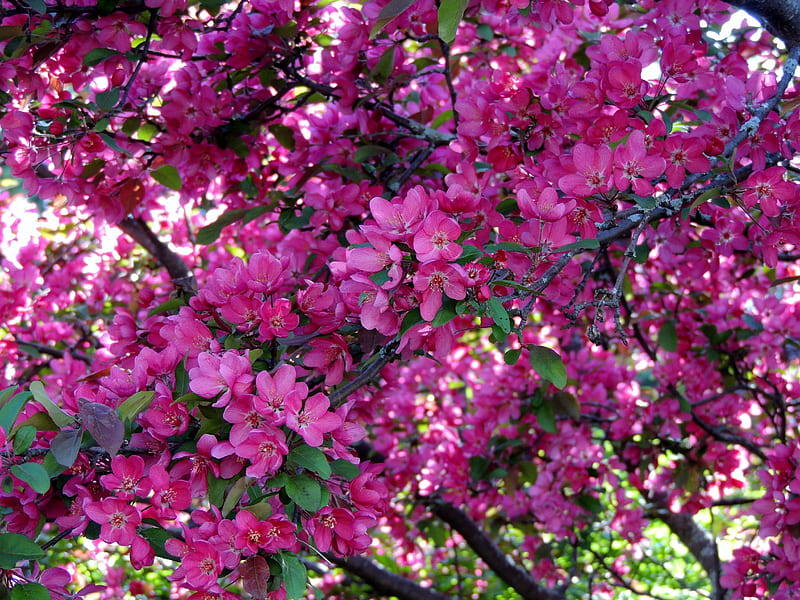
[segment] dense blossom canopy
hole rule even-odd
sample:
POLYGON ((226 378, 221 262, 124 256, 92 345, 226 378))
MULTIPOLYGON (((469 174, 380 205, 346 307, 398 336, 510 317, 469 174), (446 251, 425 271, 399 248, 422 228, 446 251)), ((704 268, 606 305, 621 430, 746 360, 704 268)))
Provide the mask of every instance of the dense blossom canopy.
POLYGON ((0 156, 3 162, 0 233, 0 350, 4 359, 0 400, 0 570, 13 598, 150 597, 203 599, 397 596, 400 600, 462 598, 791 598, 800 596, 800 444, 798 433, 800 318, 800 178, 797 68, 800 34, 792 0, 737 2, 764 20, 765 31, 720 0, 372 0, 350 3, 328 0, 3 0, 0 16, 0 156))

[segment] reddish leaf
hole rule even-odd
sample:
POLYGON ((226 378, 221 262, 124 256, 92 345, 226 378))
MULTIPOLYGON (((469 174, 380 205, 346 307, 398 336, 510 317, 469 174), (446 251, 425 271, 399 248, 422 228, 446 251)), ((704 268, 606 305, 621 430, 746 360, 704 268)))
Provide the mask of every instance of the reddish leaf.
POLYGON ((80 414, 85 427, 98 443, 102 447, 113 457, 118 451, 122 444, 124 437, 124 426, 115 410, 108 406, 81 398, 79 402, 80 414))
POLYGON ((270 575, 270 571, 266 561, 262 556, 256 555, 250 557, 244 561, 240 568, 240 572, 242 577, 242 584, 245 592, 249 594, 256 600, 266 600, 268 592, 268 583, 270 575))
POLYGON ((119 196, 126 214, 131 213, 135 207, 139 205, 144 198, 145 190, 141 181, 137 178, 128 178, 120 189, 119 196))
POLYGON ((54 457, 59 464, 65 467, 71 467, 77 458, 81 443, 81 435, 82 431, 79 429, 64 429, 57 434, 52 440, 50 449, 54 457))

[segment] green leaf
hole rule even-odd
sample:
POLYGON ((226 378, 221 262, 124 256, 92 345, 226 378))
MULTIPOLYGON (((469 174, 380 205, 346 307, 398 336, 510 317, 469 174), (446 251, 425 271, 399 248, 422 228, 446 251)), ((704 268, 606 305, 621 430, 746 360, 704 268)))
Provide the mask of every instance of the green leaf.
POLYGON ((124 421, 133 421, 134 418, 149 407, 155 396, 155 391, 142 391, 134 394, 124 401, 117 409, 120 418, 124 421))
POLYGON ((476 31, 478 35, 482 40, 486 41, 490 41, 494 38, 494 34, 493 29, 487 23, 482 23, 476 27, 476 31))
POLYGON ((296 555, 286 552, 281 552, 281 562, 282 576, 288 600, 296 600, 305 596, 307 585, 307 573, 306 568, 296 555))
MULTIPOLYGON (((99 110, 104 112, 109 111, 115 107, 120 97, 120 88, 113 87, 103 92, 97 93, 95 97, 95 103, 99 110)), ((96 131, 103 131, 107 126, 100 128, 96 131)))
POLYGON ((166 530, 160 527, 154 527, 152 528, 139 528, 139 532, 148 542, 153 549, 156 556, 171 560, 175 560, 175 557, 165 550, 165 542, 174 537, 166 530))
POLYGON ((676 352, 678 348, 678 338, 675 320, 665 320, 658 333, 658 345, 668 352, 676 352))
POLYGON ((417 0, 391 0, 380 12, 376 21, 371 30, 369 38, 371 40, 384 29, 384 27, 408 9, 417 0))
POLYGON ((431 128, 437 129, 444 124, 454 119, 454 111, 451 109, 441 112, 431 124, 431 128))
POLYGON ((214 222, 200 229, 197 235, 197 243, 206 245, 215 242, 219 237, 223 228, 230 224, 240 220, 246 215, 248 209, 233 209, 224 213, 214 222))
POLYGON ((254 479, 249 477, 243 477, 238 479, 229 492, 227 497, 226 497, 221 510, 223 518, 224 517, 229 514, 238 503, 247 488, 253 483, 254 479))
POLYGON ((439 36, 445 43, 450 44, 454 41, 459 23, 461 22, 465 10, 470 0, 442 0, 438 10, 438 28, 439 36))
POLYGON ((89 179, 95 176, 102 170, 106 163, 106 161, 100 158, 96 158, 95 158, 84 166, 82 171, 79 177, 85 179, 89 179))
POLYGON ((549 402, 543 402, 539 408, 535 411, 539 425, 546 433, 557 433, 557 429, 553 407, 549 402))
POLYGON ((487 472, 491 462, 488 458, 480 456, 474 456, 469 458, 469 471, 471 480, 475 483, 481 480, 487 472))
POLYGON ((75 419, 62 410, 62 409, 54 404, 47 394, 41 381, 35 381, 30 384, 29 388, 33 396, 34 400, 43 406, 50 417, 59 428, 65 427, 75 423, 75 419))
POLYGON ((156 181, 169 188, 176 191, 180 191, 182 188, 182 181, 179 173, 176 167, 166 164, 152 171, 151 175, 156 181))
POLYGON ((36 437, 37 429, 34 427, 27 425, 18 429, 13 437, 13 448, 15 455, 19 456, 25 453, 31 446, 36 437))
POLYGON ((29 484, 33 490, 40 494, 46 493, 50 488, 50 478, 46 470, 41 464, 28 462, 17 465, 13 465, 10 469, 11 473, 19 479, 29 484))
POLYGON ((404 317, 398 335, 402 336, 410 330, 414 326, 423 322, 420 312, 419 308, 417 307, 407 313, 404 317))
POLYGON ((450 299, 448 299, 443 304, 435 316, 431 324, 434 327, 439 327, 453 320, 458 314, 456 310, 456 303, 450 299))
POLYGON ((468 263, 477 261, 484 256, 484 252, 479 248, 471 244, 467 244, 462 247, 462 252, 461 256, 457 259, 456 263, 463 265, 468 263))
POLYGON ((132 157, 131 153, 127 150, 118 145, 115 138, 111 134, 104 132, 100 132, 99 135, 103 140, 108 147, 116 151, 126 155, 132 157))
POLYGON ((11 591, 11 600, 51 600, 51 595, 47 588, 38 583, 26 583, 24 584, 18 584, 13 587, 11 591))
POLYGON ((504 355, 504 359, 505 363, 511 366, 515 365, 518 361, 521 354, 521 349, 517 348, 513 348, 507 350, 504 355))
POLYGON ((293 476, 286 483, 285 490, 290 499, 303 509, 309 512, 316 512, 323 507, 323 495, 320 483, 316 480, 304 474, 293 476))
POLYGON ((155 307, 148 312, 148 316, 152 316, 175 310, 181 307, 186 305, 185 299, 181 298, 173 298, 166 301, 155 307))
POLYGON ((294 133, 292 128, 282 124, 277 123, 269 126, 268 129, 274 136, 279 143, 285 148, 290 151, 295 151, 295 146, 294 133))
POLYGON ((574 395, 568 392, 562 391, 558 391, 551 396, 549 400, 555 412, 555 413, 567 416, 574 420, 580 420, 581 412, 580 403, 574 395))
POLYGON ((20 533, 0 533, 0 569, 13 569, 20 561, 27 560, 36 560, 44 557, 44 551, 32 540, 27 536, 20 533))
POLYGON ((562 389, 566 386, 567 380, 566 370, 562 360, 558 353, 547 347, 536 345, 528 345, 529 355, 529 360, 532 367, 542 378, 550 382, 558 388, 562 389))
POLYGON ((316 473, 324 479, 328 479, 331 475, 331 467, 325 454, 317 448, 303 444, 291 450, 287 458, 298 465, 316 473))
POLYGON ((351 481, 360 475, 361 472, 358 466, 346 460, 338 459, 331 463, 332 472, 337 475, 351 481))
POLYGON ((559 252, 565 252, 574 250, 595 249, 600 247, 600 241, 594 238, 589 238, 570 243, 553 250, 554 253, 559 252))
POLYGON ((353 157, 354 162, 361 164, 370 158, 380 155, 386 154, 391 152, 391 150, 385 147, 376 145, 366 145, 358 148, 354 154, 353 157))
POLYGON ((48 11, 47 6, 44 0, 28 0, 27 5, 36 12, 40 14, 44 14, 48 11))
POLYGON ((495 297, 490 297, 486 303, 488 315, 493 319, 495 324, 506 334, 510 333, 511 329, 511 322, 507 312, 499 299, 495 297))
POLYGON ((22 408, 30 396, 24 393, 11 397, 17 389, 17 385, 4 389, 0 397, 0 401, 3 405, 0 411, 0 427, 7 433, 11 431, 16 420, 22 408))
POLYGON ((42 558, 45 554, 41 547, 34 542, 28 537, 24 535, 16 533, 2 533, 0 536, 0 569, 13 569, 20 561, 27 560, 36 560, 42 558))

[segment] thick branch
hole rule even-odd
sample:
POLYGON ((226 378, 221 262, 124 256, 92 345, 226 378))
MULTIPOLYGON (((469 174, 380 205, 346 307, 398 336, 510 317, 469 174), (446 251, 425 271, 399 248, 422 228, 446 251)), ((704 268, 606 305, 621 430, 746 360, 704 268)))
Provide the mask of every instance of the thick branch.
POLYGON ((725 0, 730 4, 748 12, 760 20, 767 30, 774 35, 780 38, 789 46, 797 45, 800 41, 800 0, 725 0))
POLYGON ((468 515, 459 509, 449 504, 441 502, 434 502, 430 507, 432 513, 447 523, 461 535, 467 543, 476 553, 495 573, 500 579, 510 586, 525 600, 564 600, 566 595, 562 592, 547 588, 538 583, 530 574, 511 561, 507 555, 477 525, 468 515))
POLYGON ((130 236, 138 243, 163 267, 167 270, 174 285, 180 290, 191 295, 196 294, 196 283, 193 275, 181 257, 173 251, 155 235, 141 218, 130 217, 123 220, 118 224, 119 228, 130 236))
POLYGON ((681 541, 705 570, 711 580, 713 600, 725 600, 730 597, 730 592, 723 589, 719 583, 721 568, 719 557, 715 541, 707 531, 698 525, 691 515, 684 513, 674 513, 668 507, 666 494, 653 494, 649 499, 659 508, 658 516, 681 541))
POLYGON ((411 580, 388 571, 371 561, 361 556, 339 557, 327 553, 326 558, 336 565, 357 576, 379 593, 390 596, 395 596, 401 600, 451 600, 453 599, 428 588, 423 587, 411 580))

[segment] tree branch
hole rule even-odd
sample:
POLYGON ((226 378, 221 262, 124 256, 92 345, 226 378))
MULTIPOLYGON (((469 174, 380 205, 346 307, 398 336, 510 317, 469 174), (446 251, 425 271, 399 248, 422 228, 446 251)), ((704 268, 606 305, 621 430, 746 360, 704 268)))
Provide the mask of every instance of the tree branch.
POLYGON ((759 19, 768 31, 783 40, 790 47, 800 43, 800 0, 726 0, 727 3, 742 9, 759 19))
POLYGON ((393 573, 362 556, 338 557, 329 553, 324 556, 334 564, 359 577, 377 592, 390 596, 395 596, 401 600, 453 600, 452 598, 420 585, 411 580, 393 573))
POLYGON ((186 294, 192 295, 196 294, 196 284, 194 276, 180 256, 173 251, 156 236, 142 219, 137 217, 129 217, 118 223, 118 227, 143 247, 160 265, 166 269, 175 287, 186 294))
POLYGON ((708 575, 712 585, 712 600, 727 600, 730 596, 730 590, 726 590, 720 586, 721 565, 715 541, 707 531, 698 525, 691 515, 684 513, 674 513, 668 507, 668 498, 666 493, 649 494, 648 498, 659 510, 656 516, 678 537, 704 569, 708 575))
POLYGON ((527 572, 510 560, 507 554, 502 551, 491 538, 487 536, 467 514, 450 504, 439 501, 434 501, 429 504, 431 512, 449 525, 460 534, 477 555, 491 568, 500 579, 510 586, 525 600, 564 600, 566 597, 563 592, 550 589, 541 585, 527 572))

